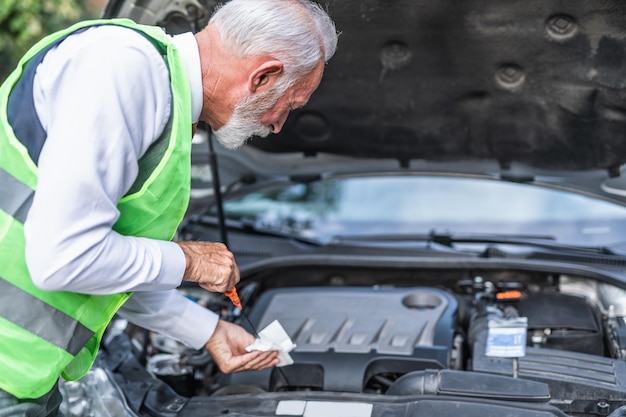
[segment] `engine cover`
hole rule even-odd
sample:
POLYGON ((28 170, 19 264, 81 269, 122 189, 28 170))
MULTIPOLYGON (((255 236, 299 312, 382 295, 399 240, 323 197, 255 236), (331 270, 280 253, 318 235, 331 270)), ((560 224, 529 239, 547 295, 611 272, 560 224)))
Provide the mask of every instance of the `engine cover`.
POLYGON ((447 368, 450 364, 450 356, 454 335, 457 305, 455 298, 443 291, 429 288, 295 288, 271 290, 262 295, 248 315, 259 331, 274 320, 278 320, 297 346, 291 354, 295 364, 260 372, 247 372, 230 375, 231 383, 257 386, 272 391, 283 389, 303 389, 333 391, 362 392, 365 384, 374 376, 418 370, 447 368))

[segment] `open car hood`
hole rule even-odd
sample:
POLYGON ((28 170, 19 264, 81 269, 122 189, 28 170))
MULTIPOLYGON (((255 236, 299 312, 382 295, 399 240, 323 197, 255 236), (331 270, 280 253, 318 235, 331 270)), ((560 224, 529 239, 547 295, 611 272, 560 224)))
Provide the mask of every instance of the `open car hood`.
POLYGON ((608 169, 616 172, 626 160, 624 88, 626 63, 626 5, 617 1, 513 1, 491 0, 449 1, 409 0, 392 2, 362 0, 355 2, 329 1, 329 9, 342 33, 338 51, 327 67, 323 82, 306 108, 291 117, 279 137, 252 143, 265 151, 294 151, 312 154, 323 152, 359 157, 394 158, 404 166, 413 160, 446 161, 496 161, 505 169, 517 163, 539 168, 566 170, 608 169))
MULTIPOLYGON (((338 50, 327 66, 322 82, 306 107, 291 114, 280 134, 253 140, 242 150, 230 153, 242 170, 231 175, 253 172, 258 175, 375 170, 405 170, 485 175, 510 180, 556 186, 595 194, 622 204, 626 203, 626 184, 618 178, 626 160, 626 76, 626 4, 620 1, 472 0, 461 1, 401 0, 391 3, 379 0, 329 0, 325 3, 341 34, 338 50)), ((162 0, 132 1, 116 0, 108 3, 104 17, 129 17, 141 23, 162 25, 171 33, 199 30, 206 24, 217 2, 212 0, 171 2, 162 0)))

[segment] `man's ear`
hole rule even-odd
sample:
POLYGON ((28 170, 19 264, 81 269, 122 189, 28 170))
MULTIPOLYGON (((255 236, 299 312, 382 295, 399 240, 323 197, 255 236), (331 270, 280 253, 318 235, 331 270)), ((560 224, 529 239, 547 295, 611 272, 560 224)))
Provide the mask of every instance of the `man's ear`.
POLYGON ((264 61, 254 68, 249 77, 248 86, 251 93, 255 93, 260 89, 267 89, 271 87, 278 77, 283 71, 283 65, 281 61, 271 59, 264 61))

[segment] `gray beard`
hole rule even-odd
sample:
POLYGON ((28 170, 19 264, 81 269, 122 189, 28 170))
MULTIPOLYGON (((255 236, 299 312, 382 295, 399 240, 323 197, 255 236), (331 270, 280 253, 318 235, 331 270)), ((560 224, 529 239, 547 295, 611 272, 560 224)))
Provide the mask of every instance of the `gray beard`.
POLYGON ((235 107, 232 115, 225 125, 219 129, 214 131, 215 136, 220 143, 228 149, 236 149, 241 147, 251 136, 267 137, 271 132, 270 128, 259 123, 259 118, 270 110, 276 103, 284 91, 280 88, 275 88, 268 91, 249 96, 241 100, 235 107))

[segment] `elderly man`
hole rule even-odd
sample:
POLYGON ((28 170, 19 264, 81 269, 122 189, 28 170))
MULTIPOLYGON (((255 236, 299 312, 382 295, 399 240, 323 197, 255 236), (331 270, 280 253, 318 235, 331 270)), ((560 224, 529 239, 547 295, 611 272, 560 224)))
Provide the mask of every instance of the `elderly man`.
POLYGON ((87 21, 46 37, 30 50, 0 89, 0 415, 38 415, 56 415, 59 403, 58 378, 76 379, 85 374, 93 363, 104 328, 116 312, 137 324, 175 338, 195 349, 205 346, 223 372, 263 369, 277 364, 277 352, 245 352, 255 338, 239 326, 220 320, 216 315, 186 299, 176 289, 183 280, 195 282, 209 291, 224 292, 239 282, 239 270, 231 252, 220 242, 171 242, 186 209, 190 185, 190 151, 193 126, 200 120, 209 124, 224 147, 238 148, 251 136, 279 132, 290 110, 303 106, 320 83, 324 66, 334 53, 338 37, 332 20, 316 3, 305 0, 232 0, 216 10, 207 27, 197 34, 167 35, 159 28, 138 25, 128 20, 87 21))

